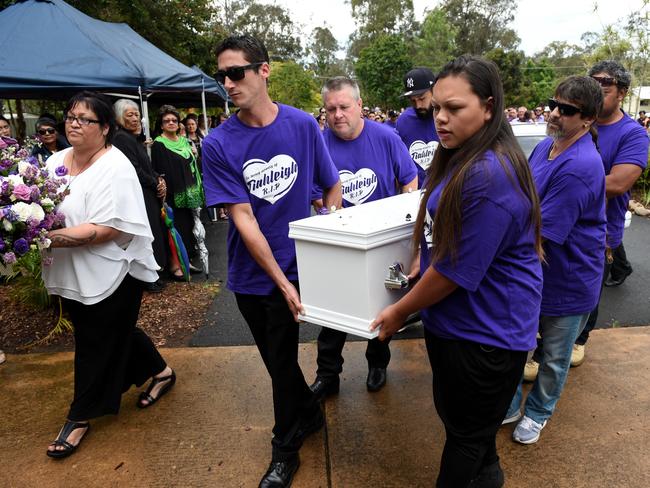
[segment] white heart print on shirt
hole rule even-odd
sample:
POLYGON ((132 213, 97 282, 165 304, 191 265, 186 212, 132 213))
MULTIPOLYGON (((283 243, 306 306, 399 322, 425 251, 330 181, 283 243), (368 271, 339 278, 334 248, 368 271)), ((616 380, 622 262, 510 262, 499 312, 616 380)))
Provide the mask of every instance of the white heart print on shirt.
POLYGON ((342 188, 342 197, 348 202, 357 205, 366 201, 373 193, 377 186, 377 176, 370 168, 361 168, 355 174, 348 170, 343 170, 339 172, 342 188))
POLYGON ((272 204, 276 202, 288 193, 297 179, 298 171, 298 165, 292 157, 285 154, 281 154, 274 156, 269 162, 259 159, 250 159, 243 164, 242 170, 245 181, 251 194, 272 204))
POLYGON ((427 143, 421 140, 416 140, 409 146, 409 152, 413 160, 421 167, 425 170, 429 167, 439 143, 438 141, 430 141, 427 143))

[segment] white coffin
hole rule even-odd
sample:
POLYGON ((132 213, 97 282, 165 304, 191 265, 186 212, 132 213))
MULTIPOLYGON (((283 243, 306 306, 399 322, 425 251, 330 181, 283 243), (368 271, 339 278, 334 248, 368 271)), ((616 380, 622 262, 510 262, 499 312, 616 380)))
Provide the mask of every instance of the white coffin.
POLYGON ((382 309, 395 302, 405 294, 407 290, 389 290, 385 288, 384 281, 392 264, 398 262, 402 264, 407 274, 411 263, 411 240, 420 200, 420 192, 416 191, 340 210, 328 215, 319 215, 289 223, 289 237, 295 239, 301 299, 305 312, 299 319, 315 324, 343 331, 366 338, 375 338, 379 331, 369 331, 369 325, 382 309))

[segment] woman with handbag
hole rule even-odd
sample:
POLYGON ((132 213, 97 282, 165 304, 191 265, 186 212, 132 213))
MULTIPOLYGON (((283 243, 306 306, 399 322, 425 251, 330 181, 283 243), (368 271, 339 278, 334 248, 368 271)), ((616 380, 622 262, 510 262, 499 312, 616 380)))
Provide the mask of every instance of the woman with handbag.
MULTIPOLYGON (((160 135, 153 141, 151 157, 154 170, 165 179, 167 190, 165 201, 173 209, 175 226, 181 237, 190 259, 196 254, 196 242, 192 232, 193 226, 193 220, 192 209, 203 206, 204 200, 201 178, 196 159, 189 142, 186 138, 178 134, 180 121, 180 116, 177 110, 172 105, 163 105, 160 109, 157 124, 157 131, 160 135)), ((169 271, 171 278, 178 281, 184 281, 183 273, 178 264, 170 260, 169 271)), ((190 270, 194 272, 201 271, 190 265, 190 270)), ((173 255, 170 249, 169 256, 173 255)))

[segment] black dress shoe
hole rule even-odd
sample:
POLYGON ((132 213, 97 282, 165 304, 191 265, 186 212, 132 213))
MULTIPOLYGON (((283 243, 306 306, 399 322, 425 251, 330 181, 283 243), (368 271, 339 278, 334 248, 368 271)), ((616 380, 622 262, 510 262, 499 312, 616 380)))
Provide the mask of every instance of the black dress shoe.
POLYGON ((608 287, 612 287, 619 286, 622 284, 631 273, 632 272, 630 272, 626 274, 621 278, 614 278, 610 275, 607 279, 604 284, 604 286, 608 287))
POLYGON ((471 481, 467 488, 501 488, 505 485, 504 474, 498 460, 491 465, 483 467, 478 474, 477 478, 471 481))
POLYGON ((370 367, 366 383, 368 391, 374 392, 378 391, 385 385, 386 381, 386 368, 370 367))
POLYGON ((146 283, 144 286, 144 290, 150 293, 158 293, 162 292, 165 286, 163 282, 159 279, 157 281, 150 283, 146 283))
POLYGON ((300 461, 297 454, 294 458, 284 461, 271 462, 267 471, 259 483, 259 488, 281 488, 290 487, 295 473, 300 465, 300 461))
POLYGON ((338 376, 328 378, 326 377, 321 377, 317 376, 316 380, 309 387, 314 394, 318 402, 323 401, 325 397, 339 393, 340 384, 340 380, 338 376))

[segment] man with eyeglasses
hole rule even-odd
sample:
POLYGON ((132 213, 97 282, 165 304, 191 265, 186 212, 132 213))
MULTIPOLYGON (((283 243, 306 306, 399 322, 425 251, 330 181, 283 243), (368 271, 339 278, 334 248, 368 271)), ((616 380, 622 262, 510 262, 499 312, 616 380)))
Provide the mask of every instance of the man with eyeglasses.
MULTIPOLYGON (((362 101, 357 83, 348 77, 335 77, 327 81, 321 91, 329 128, 323 133, 323 137, 341 178, 344 208, 392 196, 402 192, 417 190, 417 169, 399 137, 390 129, 379 123, 361 117, 362 101)), ((342 353, 347 336, 345 332, 323 327, 318 337, 317 378, 310 387, 319 399, 338 392, 344 359, 342 353)), ((386 371, 390 358, 389 340, 383 341, 376 338, 368 341, 366 356, 369 370, 366 382, 367 390, 373 392, 378 391, 386 384, 386 371)), ((315 197, 319 197, 317 190, 315 197)))
MULTIPOLYGON (((590 69, 588 74, 601 85, 604 98, 603 108, 597 119, 598 143, 606 174, 607 215, 607 254, 605 258, 603 284, 609 287, 621 285, 632 272, 632 267, 627 259, 623 243, 625 216, 630 198, 630 190, 647 165, 649 140, 643 128, 622 110, 621 105, 629 89, 631 82, 631 75, 619 62, 607 60, 596 64, 590 69)), ((571 366, 578 366, 583 363, 585 356, 584 350, 591 330, 595 327, 598 315, 598 304, 591 314, 583 331, 576 341, 571 362, 571 366)))
POLYGON ((341 188, 338 173, 325 146, 318 124, 312 116, 289 106, 272 102, 268 93, 267 82, 271 72, 268 53, 262 42, 250 35, 228 37, 216 49, 218 69, 216 77, 240 111, 207 135, 203 145, 204 182, 207 206, 225 205, 230 216, 228 239, 228 288, 234 292, 239 309, 248 324, 271 379, 275 420, 273 431, 271 462, 259 485, 263 488, 290 486, 299 464, 298 451, 305 438, 322 427, 324 419, 319 403, 307 384, 298 363, 298 314, 303 311, 299 294, 295 246, 288 236, 289 222, 310 216, 311 189, 315 183, 324 189, 324 201, 327 208, 341 206, 341 188))
POLYGON ((435 127, 431 102, 433 94, 433 86, 435 82, 435 76, 429 68, 415 68, 405 74, 404 81, 405 91, 402 96, 408 98, 411 104, 397 120, 396 125, 396 130, 407 148, 418 169, 418 180, 419 188, 423 185, 427 169, 431 163, 435 151, 439 143, 439 139, 435 127))

